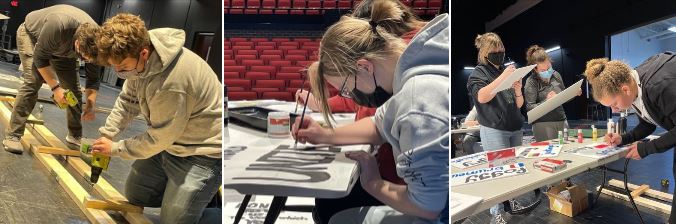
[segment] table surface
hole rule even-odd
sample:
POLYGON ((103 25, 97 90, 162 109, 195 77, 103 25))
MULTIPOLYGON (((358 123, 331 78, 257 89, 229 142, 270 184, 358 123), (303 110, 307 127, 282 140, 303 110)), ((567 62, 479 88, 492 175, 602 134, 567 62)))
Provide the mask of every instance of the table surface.
MULTIPOLYGON (((366 145, 339 146, 340 152, 336 150, 331 151, 327 148, 312 150, 276 149, 281 145, 287 145, 293 148, 294 140, 290 136, 283 138, 271 138, 264 132, 235 124, 231 122, 225 130, 226 154, 224 158, 224 188, 234 189, 242 194, 328 198, 338 198, 346 196, 352 188, 358 177, 358 166, 356 162, 344 156, 344 152, 360 150, 370 151, 370 146, 366 145), (227 149, 236 146, 244 146, 247 148, 242 151, 227 149)), ((353 122, 354 114, 341 119, 337 118, 338 126, 353 122)), ((294 103, 284 102, 272 102, 278 105, 288 105, 294 103)), ((322 118, 319 114, 313 112, 312 117, 316 119, 322 118)))
POLYGON ((480 131, 480 127, 478 126, 474 126, 472 127, 463 128, 455 129, 451 129, 451 134, 462 134, 467 133, 478 132, 480 131))
MULTIPOLYGON (((566 143, 558 156, 551 158, 559 160, 572 160, 565 169, 554 173, 550 173, 542 171, 533 167, 534 162, 541 159, 535 158, 530 159, 522 158, 517 158, 517 162, 523 162, 528 170, 526 174, 469 184, 451 187, 451 193, 455 192, 463 194, 475 196, 483 198, 481 204, 475 208, 474 212, 462 212, 469 215, 481 212, 499 203, 533 191, 538 188, 551 184, 593 168, 598 167, 622 158, 626 155, 626 151, 601 159, 597 159, 564 152, 563 151, 568 149, 580 147, 592 143, 591 139, 586 139, 581 143, 566 143)), ((461 169, 451 166, 451 173, 454 173, 473 170, 481 168, 487 168, 489 164, 483 164, 465 169, 461 169)), ((457 220, 465 217, 453 217, 457 220)), ((597 143, 602 141, 598 139, 597 143)))

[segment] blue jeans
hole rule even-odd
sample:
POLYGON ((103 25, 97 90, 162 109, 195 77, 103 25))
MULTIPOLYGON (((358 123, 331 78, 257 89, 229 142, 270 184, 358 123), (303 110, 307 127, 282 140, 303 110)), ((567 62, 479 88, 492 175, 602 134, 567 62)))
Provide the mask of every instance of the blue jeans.
POLYGON ((146 207, 161 207, 160 218, 160 223, 221 223, 220 211, 211 211, 205 208, 215 195, 222 181, 222 164, 221 159, 210 158, 203 156, 197 156, 177 157, 164 151, 148 159, 138 160, 134 162, 125 186, 125 192, 130 204, 146 207))
MULTIPOLYGON (((521 130, 515 131, 504 131, 487 127, 480 126, 480 134, 482 145, 484 151, 493 151, 511 147, 521 146, 523 141, 523 133, 521 130)), ((501 203, 490 208, 490 212, 492 215, 496 215, 500 213, 504 208, 502 203, 501 203)))

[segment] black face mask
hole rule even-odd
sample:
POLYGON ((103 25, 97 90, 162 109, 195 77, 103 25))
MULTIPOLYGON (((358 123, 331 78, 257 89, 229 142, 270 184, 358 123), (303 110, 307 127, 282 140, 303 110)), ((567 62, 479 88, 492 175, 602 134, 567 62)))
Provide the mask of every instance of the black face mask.
POLYGON ((495 65, 500 66, 503 64, 505 55, 505 52, 492 52, 494 53, 489 53, 486 58, 489 62, 495 65))
MULTIPOLYGON (((392 95, 383 89, 382 87, 378 86, 374 75, 373 75, 376 88, 374 92, 369 94, 366 94, 362 92, 355 87, 351 92, 352 98, 356 104, 367 107, 376 108, 384 104, 392 95)), ((355 77, 355 85, 356 83, 356 75, 355 77)))

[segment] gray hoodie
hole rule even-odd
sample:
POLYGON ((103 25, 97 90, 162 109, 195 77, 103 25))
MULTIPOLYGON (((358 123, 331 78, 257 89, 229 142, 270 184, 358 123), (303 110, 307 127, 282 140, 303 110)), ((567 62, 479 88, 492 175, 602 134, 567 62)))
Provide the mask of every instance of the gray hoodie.
MULTIPOLYGON (((398 175, 404 179, 408 186, 408 195, 410 200, 419 207, 428 211, 440 211, 446 209, 440 216, 447 212, 449 190, 448 185, 448 166, 449 100, 449 54, 448 43, 449 39, 448 14, 438 16, 427 24, 411 41, 409 45, 400 58, 395 71, 393 85, 393 95, 387 102, 377 109, 374 119, 379 133, 386 141, 392 145, 398 175)), ((446 213, 445 219, 447 223, 448 218, 446 213)))
POLYGON ((149 30, 151 43, 154 48, 144 70, 137 79, 129 80, 125 82, 105 125, 98 130, 103 136, 114 137, 126 128, 135 116, 142 114, 147 122, 148 128, 146 132, 132 138, 114 142, 112 148, 112 155, 121 157, 125 159, 141 159, 148 158, 165 150, 173 155, 183 157, 197 155, 204 155, 214 158, 221 158, 223 93, 222 86, 218 80, 216 74, 204 60, 190 50, 183 47, 185 40, 185 34, 183 30, 168 28, 149 30))

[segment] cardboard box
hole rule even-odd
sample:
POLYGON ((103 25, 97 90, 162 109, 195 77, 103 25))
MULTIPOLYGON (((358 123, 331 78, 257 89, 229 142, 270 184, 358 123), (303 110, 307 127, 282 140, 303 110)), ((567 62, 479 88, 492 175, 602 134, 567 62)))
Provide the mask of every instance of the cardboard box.
POLYGON ((566 187, 569 183, 565 182, 558 185, 554 186, 546 193, 549 198, 550 202, 550 209, 557 212, 570 217, 573 217, 588 208, 588 195, 586 189, 583 185, 574 185, 566 187), (568 190, 571 196, 571 200, 569 201, 559 196, 559 193, 564 190, 568 190))

